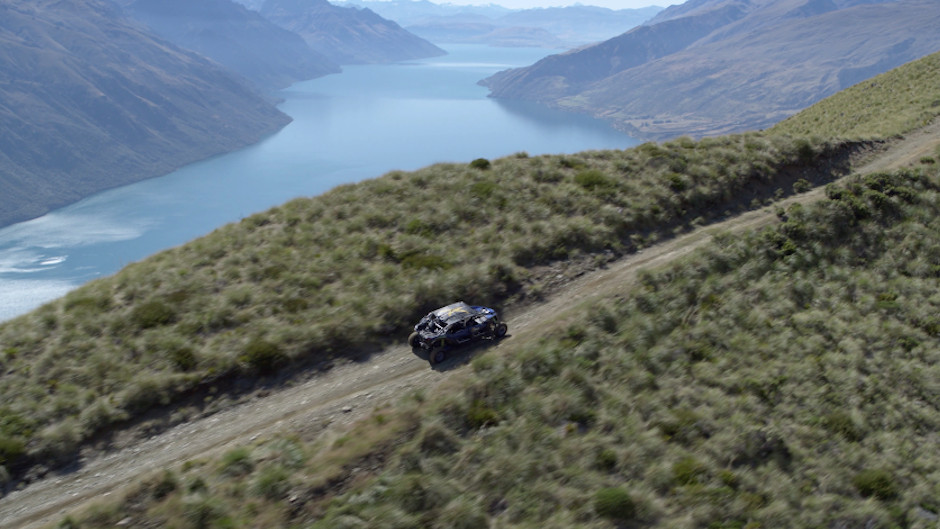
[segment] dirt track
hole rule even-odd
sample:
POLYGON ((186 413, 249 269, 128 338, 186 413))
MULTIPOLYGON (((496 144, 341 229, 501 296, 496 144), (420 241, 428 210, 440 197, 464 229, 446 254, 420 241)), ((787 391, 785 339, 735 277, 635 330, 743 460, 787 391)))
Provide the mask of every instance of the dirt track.
MULTIPOLYGON (((79 469, 61 475, 53 475, 0 499, 0 527, 34 528, 55 524, 69 512, 91 501, 102 500, 143 475, 175 466, 185 461, 223 451, 282 430, 328 435, 339 425, 347 424, 369 413, 376 405, 394 400, 413 389, 431 386, 460 372, 467 355, 448 360, 440 370, 429 369, 428 364, 414 356, 408 347, 401 345, 374 354, 368 362, 342 365, 307 381, 231 407, 214 415, 184 424, 116 451, 83 460, 79 469)), ((587 303, 594 299, 628 291, 639 270, 673 260, 703 245, 715 232, 734 232, 774 221, 773 208, 763 208, 667 241, 570 281, 545 302, 506 315, 512 333, 488 354, 511 351, 515 346, 537 336, 539 329, 556 318, 564 318, 564 310, 587 303)), ((893 143, 888 149, 856 168, 856 173, 865 173, 907 166, 928 155, 936 156, 940 138, 940 119, 929 126, 893 143)), ((823 194, 820 188, 788 200, 809 202, 823 194)))

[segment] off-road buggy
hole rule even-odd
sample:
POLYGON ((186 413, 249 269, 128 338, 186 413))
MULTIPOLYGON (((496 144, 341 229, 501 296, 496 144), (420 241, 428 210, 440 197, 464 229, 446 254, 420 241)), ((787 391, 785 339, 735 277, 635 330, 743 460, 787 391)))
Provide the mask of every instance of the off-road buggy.
POLYGON ((498 339, 506 335, 508 328, 506 324, 500 321, 496 309, 480 306, 471 306, 461 301, 446 306, 431 312, 421 319, 408 339, 408 343, 413 349, 426 351, 431 365, 442 362, 446 358, 448 350, 453 346, 484 339, 498 339))

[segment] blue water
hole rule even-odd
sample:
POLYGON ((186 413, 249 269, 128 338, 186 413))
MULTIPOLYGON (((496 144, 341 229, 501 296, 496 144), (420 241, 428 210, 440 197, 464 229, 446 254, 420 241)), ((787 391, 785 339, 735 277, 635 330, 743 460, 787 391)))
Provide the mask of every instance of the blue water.
POLYGON ((467 162, 478 157, 495 158, 523 151, 530 154, 569 153, 590 149, 627 148, 639 143, 597 120, 527 104, 507 102, 486 98, 488 91, 476 82, 502 69, 531 64, 552 51, 540 49, 445 45, 450 55, 400 64, 346 67, 343 73, 297 84, 277 94, 285 101, 279 107, 295 121, 255 146, 190 165, 166 176, 104 192, 31 221, 0 229, 0 321, 12 318, 60 296, 90 280, 115 273, 124 266, 166 248, 182 244, 224 225, 300 196, 317 195, 340 184, 376 177, 392 170, 412 170, 437 162, 467 162))

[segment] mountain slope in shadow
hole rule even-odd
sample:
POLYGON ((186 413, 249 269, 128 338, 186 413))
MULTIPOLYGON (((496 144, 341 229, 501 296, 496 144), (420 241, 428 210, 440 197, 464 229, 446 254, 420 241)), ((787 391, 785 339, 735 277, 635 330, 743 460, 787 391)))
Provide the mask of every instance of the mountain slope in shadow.
POLYGON ((114 3, 102 0, 32 0, 0 3, 0 148, 0 226, 35 217, 102 190, 168 173, 182 165, 249 145, 291 121, 251 86, 205 58, 179 48, 153 35, 138 23, 128 20, 114 3))

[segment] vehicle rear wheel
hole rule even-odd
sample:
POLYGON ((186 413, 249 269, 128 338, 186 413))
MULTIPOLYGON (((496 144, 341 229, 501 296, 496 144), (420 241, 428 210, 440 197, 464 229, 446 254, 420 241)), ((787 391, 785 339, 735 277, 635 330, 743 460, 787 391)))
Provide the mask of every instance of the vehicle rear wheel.
POLYGON ((438 364, 442 362, 446 359, 446 353, 442 347, 438 347, 431 351, 428 358, 431 365, 438 364))
POLYGON ((414 349, 420 347, 420 343, 419 340, 420 336, 418 332, 414 332, 409 335, 408 342, 409 346, 414 349))
POLYGON ((506 323, 501 322, 495 327, 494 334, 497 339, 505 336, 508 331, 508 327, 506 323))

